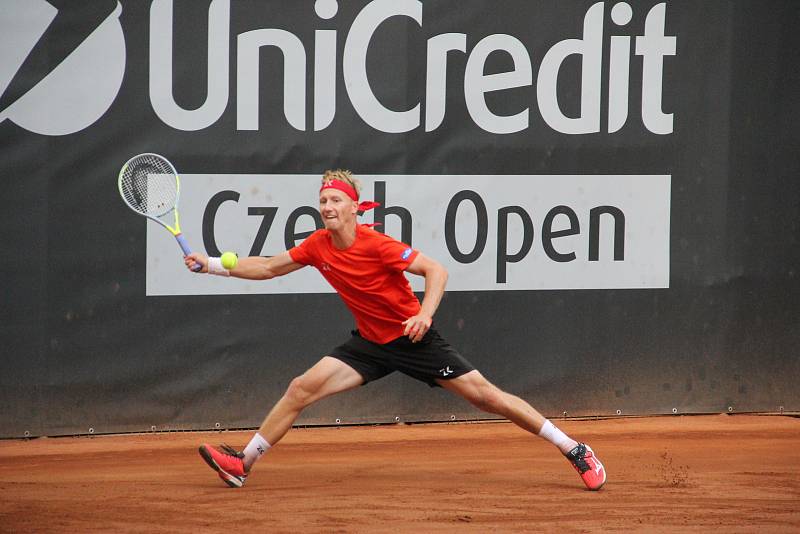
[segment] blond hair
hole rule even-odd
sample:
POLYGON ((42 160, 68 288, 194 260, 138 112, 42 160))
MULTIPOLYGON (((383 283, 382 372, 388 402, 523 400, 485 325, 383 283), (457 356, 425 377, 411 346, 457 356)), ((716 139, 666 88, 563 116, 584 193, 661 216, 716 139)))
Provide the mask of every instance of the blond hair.
POLYGON ((341 169, 334 170, 326 170, 322 178, 322 183, 323 185, 331 181, 338 180, 346 183, 352 186, 356 190, 357 196, 360 197, 361 189, 361 182, 349 170, 341 169))

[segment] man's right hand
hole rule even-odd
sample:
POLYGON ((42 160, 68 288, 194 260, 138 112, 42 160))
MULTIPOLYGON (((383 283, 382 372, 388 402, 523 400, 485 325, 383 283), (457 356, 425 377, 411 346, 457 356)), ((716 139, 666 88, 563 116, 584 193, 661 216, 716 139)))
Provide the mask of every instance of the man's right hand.
POLYGON ((208 273, 208 257, 198 253, 192 253, 184 257, 184 262, 186 266, 190 271, 198 273, 208 273), (194 265, 200 265, 202 268, 196 271, 192 269, 196 266, 194 265))

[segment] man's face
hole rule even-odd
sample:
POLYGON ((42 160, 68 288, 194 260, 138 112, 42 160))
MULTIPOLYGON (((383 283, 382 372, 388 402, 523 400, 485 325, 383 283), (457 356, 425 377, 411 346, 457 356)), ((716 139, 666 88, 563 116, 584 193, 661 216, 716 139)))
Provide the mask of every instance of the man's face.
POLYGON ((326 229, 336 231, 352 223, 355 219, 357 211, 357 203, 343 192, 335 189, 325 189, 320 194, 319 200, 320 202, 319 210, 326 229))

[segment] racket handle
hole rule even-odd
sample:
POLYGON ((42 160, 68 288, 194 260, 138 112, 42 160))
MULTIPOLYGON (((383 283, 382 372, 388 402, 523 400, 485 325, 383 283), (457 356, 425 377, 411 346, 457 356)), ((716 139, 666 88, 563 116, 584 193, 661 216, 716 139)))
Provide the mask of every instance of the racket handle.
MULTIPOLYGON (((191 255, 191 250, 186 240, 182 234, 178 232, 175 237, 185 256, 191 255)), ((196 272, 202 270, 202 265, 197 264, 191 269, 196 272)))

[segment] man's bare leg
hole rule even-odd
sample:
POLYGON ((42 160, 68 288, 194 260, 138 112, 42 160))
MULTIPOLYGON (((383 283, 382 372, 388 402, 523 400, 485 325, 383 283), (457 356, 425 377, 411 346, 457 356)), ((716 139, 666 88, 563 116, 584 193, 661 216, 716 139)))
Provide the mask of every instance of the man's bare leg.
POLYGON ((303 374, 293 379, 283 397, 276 403, 263 422, 258 431, 271 445, 275 445, 288 431, 302 410, 315 402, 331 395, 345 391, 360 386, 363 382, 361 375, 348 365, 334 357, 326 356, 303 374))
POLYGON ((302 375, 292 380, 286 392, 269 413, 259 429, 241 453, 224 445, 222 452, 207 444, 201 445, 199 451, 206 463, 215 470, 223 481, 231 487, 242 487, 254 462, 285 435, 304 408, 323 398, 361 385, 364 381, 360 374, 340 360, 326 356, 302 375))
POLYGON ((523 399, 503 391, 491 383, 479 371, 472 371, 459 377, 449 380, 437 380, 438 384, 464 398, 476 407, 486 412, 503 416, 525 430, 545 438, 552 442, 565 454, 579 444, 551 425, 547 425, 548 420, 523 399))
POLYGON ((599 490, 606 481, 605 468, 588 445, 577 442, 565 434, 522 399, 501 390, 489 382, 477 371, 472 371, 459 377, 449 380, 436 380, 441 386, 460 395, 482 411, 502 415, 522 428, 554 444, 566 457, 576 470, 587 487, 592 490, 599 490))

